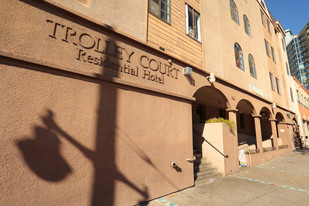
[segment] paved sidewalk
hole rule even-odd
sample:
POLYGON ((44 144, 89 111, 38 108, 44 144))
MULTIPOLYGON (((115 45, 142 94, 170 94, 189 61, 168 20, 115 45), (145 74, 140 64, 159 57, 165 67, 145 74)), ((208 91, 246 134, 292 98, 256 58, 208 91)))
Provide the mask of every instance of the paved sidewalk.
POLYGON ((209 182, 205 184, 187 189, 143 204, 140 206, 194 206, 230 206, 241 205, 252 206, 259 205, 288 206, 290 205, 305 206, 309 205, 309 150, 307 149, 301 151, 289 154, 274 160, 264 163, 252 168, 241 168, 241 171, 231 176, 217 178, 214 183, 209 182))

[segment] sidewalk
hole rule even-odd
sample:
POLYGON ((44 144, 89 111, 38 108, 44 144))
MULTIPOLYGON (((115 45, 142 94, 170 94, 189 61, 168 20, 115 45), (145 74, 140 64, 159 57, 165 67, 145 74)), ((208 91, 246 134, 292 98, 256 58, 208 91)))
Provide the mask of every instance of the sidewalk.
POLYGON ((309 149, 303 149, 303 150, 292 153, 271 161, 264 163, 252 168, 241 168, 241 171, 231 176, 218 178, 213 182, 209 182, 205 184, 193 187, 140 205, 142 206, 177 206, 203 206, 207 205, 212 206, 244 205, 248 206, 252 205, 295 205, 299 206, 304 205, 309 205, 309 149))

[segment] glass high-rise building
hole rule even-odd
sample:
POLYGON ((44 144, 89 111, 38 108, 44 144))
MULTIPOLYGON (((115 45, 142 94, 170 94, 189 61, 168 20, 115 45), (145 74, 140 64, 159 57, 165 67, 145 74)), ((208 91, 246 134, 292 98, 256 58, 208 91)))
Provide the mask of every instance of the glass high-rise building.
POLYGON ((308 91, 309 89, 309 70, 308 72, 309 66, 309 24, 308 22, 304 28, 303 28, 299 34, 295 35, 292 34, 291 30, 286 30, 286 35, 285 42, 286 40, 288 58, 290 70, 291 75, 295 76, 308 91))

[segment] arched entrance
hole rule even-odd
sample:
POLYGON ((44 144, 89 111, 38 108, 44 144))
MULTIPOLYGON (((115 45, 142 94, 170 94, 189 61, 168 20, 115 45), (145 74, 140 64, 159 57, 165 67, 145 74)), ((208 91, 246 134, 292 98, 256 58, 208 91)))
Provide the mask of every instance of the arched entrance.
POLYGON ((194 95, 196 101, 192 105, 192 119, 194 131, 193 132, 193 149, 198 153, 202 153, 202 144, 204 140, 200 138, 202 131, 203 127, 197 125, 205 124, 208 119, 221 117, 228 120, 228 114, 226 111, 227 108, 229 108, 229 103, 227 99, 222 92, 217 89, 208 86, 204 86, 196 91, 194 95))
POLYGON ((293 141, 294 146, 293 150, 297 149, 301 149, 302 147, 301 139, 300 134, 300 130, 299 125, 296 119, 294 117, 293 120, 293 138, 292 143, 293 141))
POLYGON ((255 126, 254 119, 252 115, 256 114, 255 110, 252 104, 247 100, 242 99, 244 100, 240 100, 236 107, 238 111, 237 114, 237 123, 238 143, 238 148, 241 149, 245 149, 256 150, 257 148, 257 144, 255 130, 255 126))
POLYGON ((261 122, 262 140, 262 145, 263 149, 273 148, 275 146, 273 141, 272 138, 272 131, 270 119, 271 119, 271 113, 269 109, 265 107, 263 107, 260 112, 261 118, 261 122))
POLYGON ((286 133, 287 129, 285 124, 281 124, 285 122, 284 115, 283 117, 282 113, 278 112, 275 117, 276 121, 276 127, 278 138, 278 144, 279 148, 284 145, 286 146, 288 144, 287 135, 286 133))

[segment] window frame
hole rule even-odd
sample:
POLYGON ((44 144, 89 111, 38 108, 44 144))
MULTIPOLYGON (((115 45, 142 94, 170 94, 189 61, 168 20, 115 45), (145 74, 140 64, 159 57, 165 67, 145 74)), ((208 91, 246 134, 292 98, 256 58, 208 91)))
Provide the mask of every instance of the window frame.
POLYGON ((234 21, 239 25, 240 25, 239 16, 239 15, 236 3, 232 0, 230 0, 230 11, 232 20, 234 21))
POLYGON ((280 96, 281 94, 280 85, 279 80, 276 76, 275 78, 277 90, 277 92, 280 96))
POLYGON ((235 60, 236 66, 242 70, 243 71, 245 71, 244 58, 244 56, 241 48, 239 44, 237 43, 238 42, 234 43, 234 50, 235 60), (236 49, 239 49, 237 52, 236 49), (236 57, 239 56, 239 59, 236 57), (238 62, 239 60, 239 64, 238 66, 238 62))
POLYGON ((164 0, 158 0, 158 2, 159 14, 157 14, 151 11, 151 2, 155 1, 153 0, 149 0, 148 7, 148 12, 150 13, 161 20, 169 24, 171 24, 171 0, 167 0, 165 1, 169 3, 166 3, 167 9, 167 14, 164 10, 162 10, 162 1, 164 0), (167 19, 162 18, 162 11, 165 13, 166 13, 166 17, 167 19))
POLYGON ((290 88, 290 93, 291 101, 294 102, 293 92, 291 86, 290 88))
POLYGON ((275 90, 274 77, 272 73, 270 72, 269 72, 271 84, 271 88, 274 92, 275 90))
POLYGON ((271 47, 271 51, 272 57, 273 62, 276 63, 275 51, 273 47, 271 47))
POLYGON ((200 13, 199 13, 189 5, 187 4, 185 4, 186 20, 186 35, 187 35, 192 38, 201 43, 202 42, 201 31, 201 17, 200 13), (192 21, 193 29, 193 35, 190 35, 189 30, 189 9, 191 9, 192 13, 192 18, 191 16, 193 23, 192 21), (197 17, 199 17, 198 21, 196 21, 195 20, 195 14, 196 14, 200 15, 197 17), (196 31, 196 27, 197 25, 197 29, 199 29, 196 31), (198 24, 196 25, 195 24, 195 22, 198 24), (198 36, 196 39, 196 35, 198 36))
POLYGON ((265 27, 266 27, 265 16, 264 12, 261 10, 260 11, 261 15, 262 23, 264 26, 265 27))
POLYGON ((253 57, 250 53, 248 56, 249 67, 250 75, 256 79, 257 79, 256 70, 255 62, 253 57), (252 65, 253 67, 253 68, 251 67, 252 65))
POLYGON ((267 40, 265 39, 264 38, 265 43, 266 53, 268 57, 270 57, 270 53, 269 44, 267 40))
POLYGON ((248 18, 244 13, 243 17, 244 23, 245 32, 249 35, 247 36, 251 36, 249 37, 252 38, 252 35, 250 23, 248 18))
POLYGON ((270 26, 271 28, 270 23, 271 22, 267 19, 266 18, 268 31, 271 35, 272 34, 271 30, 270 26))

